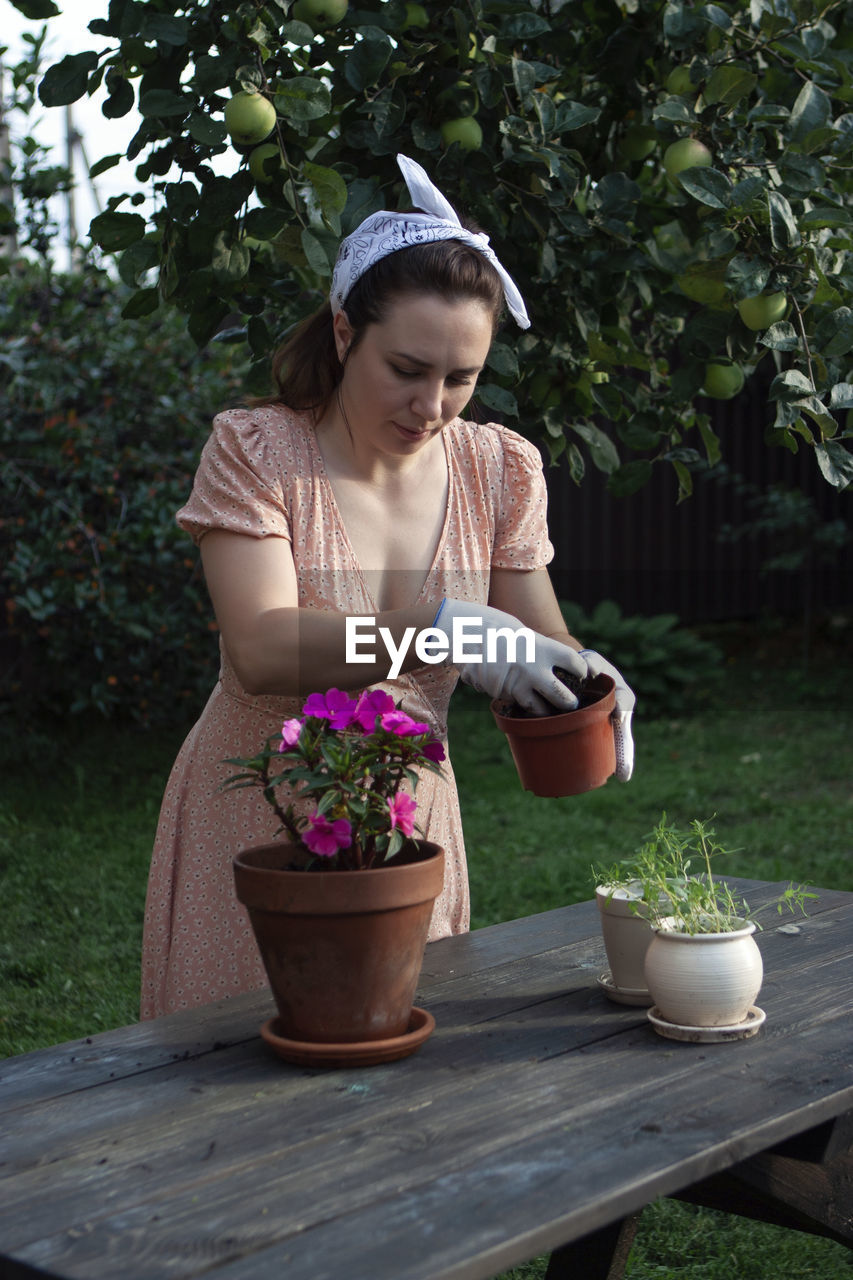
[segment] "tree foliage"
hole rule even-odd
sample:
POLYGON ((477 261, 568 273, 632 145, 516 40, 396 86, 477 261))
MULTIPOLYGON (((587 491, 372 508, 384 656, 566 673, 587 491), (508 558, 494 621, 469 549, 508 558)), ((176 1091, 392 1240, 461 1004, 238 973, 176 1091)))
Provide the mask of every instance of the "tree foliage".
MULTIPOLYGON (((128 149, 139 184, 92 221, 91 235, 133 289, 124 314, 137 318, 174 306, 201 345, 234 314, 254 360, 254 386, 267 386, 268 355, 290 325, 326 293, 339 237, 377 208, 401 206, 405 198, 394 158, 399 150, 420 161, 451 199, 484 227, 531 304, 532 331, 502 334, 478 393, 485 410, 546 443, 580 481, 589 462, 608 474, 612 492, 627 494, 643 486, 657 463, 673 464, 682 496, 690 492, 692 468, 720 456, 701 392, 709 362, 770 371, 767 444, 811 448, 827 481, 841 489, 853 481, 853 310, 848 303, 853 279, 853 21, 847 0, 754 0, 703 4, 672 0, 459 0, 456 5, 361 0, 330 26, 310 25, 304 15, 336 6, 299 0, 104 0, 105 16, 92 22, 79 50, 48 69, 38 88, 42 104, 59 107, 106 86, 105 115, 120 118, 137 105, 143 120, 128 149), (231 95, 240 90, 259 91, 276 107, 276 123, 264 157, 231 143, 222 114, 231 95), (785 295, 785 315, 764 329, 746 327, 736 303, 760 293, 785 295), (669 173, 662 162, 671 143, 692 137, 708 148, 710 162, 669 173), (459 118, 476 120, 469 147, 446 141, 441 127, 459 118), (138 211, 144 192, 154 192, 157 209, 149 219, 138 211)), ((21 11, 51 9, 53 0, 12 0, 21 11)), ((93 166, 96 175, 118 160, 113 155, 93 166)))

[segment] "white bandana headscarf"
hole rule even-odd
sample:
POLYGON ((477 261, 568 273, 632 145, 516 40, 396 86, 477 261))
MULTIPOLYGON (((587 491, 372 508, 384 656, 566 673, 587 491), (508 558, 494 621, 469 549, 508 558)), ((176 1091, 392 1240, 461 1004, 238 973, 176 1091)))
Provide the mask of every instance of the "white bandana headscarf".
POLYGON ((406 182, 413 205, 424 212, 395 212, 384 210, 369 216, 341 243, 333 273, 330 297, 333 315, 342 310, 350 291, 358 279, 378 260, 401 249, 415 245, 454 239, 474 248, 492 264, 501 278, 508 309, 518 325, 525 330, 530 324, 524 301, 515 282, 491 249, 487 235, 470 231, 463 227, 455 211, 419 164, 399 153, 397 161, 406 182))

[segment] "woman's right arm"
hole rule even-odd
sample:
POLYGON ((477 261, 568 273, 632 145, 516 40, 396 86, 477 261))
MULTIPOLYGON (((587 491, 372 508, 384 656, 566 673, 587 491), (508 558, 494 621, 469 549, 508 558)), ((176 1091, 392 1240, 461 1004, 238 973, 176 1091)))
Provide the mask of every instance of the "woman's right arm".
POLYGON ((343 613, 298 607, 297 578, 290 541, 278 536, 259 538, 214 529, 204 534, 200 546, 205 576, 223 641, 240 683, 248 693, 298 696, 332 687, 355 689, 387 679, 391 662, 387 646, 378 633, 381 626, 388 630, 390 643, 398 649, 408 636, 408 647, 399 669, 404 672, 423 665, 415 650, 413 637, 431 625, 436 607, 434 603, 375 614, 373 627, 363 626, 355 651, 362 657, 373 652, 373 661, 348 661, 347 616, 343 613))

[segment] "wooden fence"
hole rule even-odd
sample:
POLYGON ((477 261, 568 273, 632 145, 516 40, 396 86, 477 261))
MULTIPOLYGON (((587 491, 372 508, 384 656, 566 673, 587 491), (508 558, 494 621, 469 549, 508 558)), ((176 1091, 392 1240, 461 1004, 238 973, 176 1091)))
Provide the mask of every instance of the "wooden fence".
POLYGON ((755 617, 768 612, 785 615, 853 610, 853 492, 837 493, 822 477, 811 449, 803 443, 797 454, 763 443, 764 422, 768 415, 765 387, 749 387, 736 401, 714 404, 714 426, 721 440, 727 475, 697 477, 693 497, 678 505, 675 475, 667 465, 658 466, 648 487, 624 499, 609 496, 603 475, 590 470, 579 488, 573 484, 565 467, 546 467, 549 495, 549 525, 556 553, 550 569, 558 595, 591 610, 601 599, 615 600, 625 614, 675 613, 685 623, 755 617), (807 563, 802 569, 765 571, 768 558, 785 549, 785 533, 728 541, 720 537, 725 526, 739 526, 755 517, 747 492, 733 480, 736 476, 760 491, 779 484, 811 497, 821 522, 846 521, 850 542, 826 563, 807 563))

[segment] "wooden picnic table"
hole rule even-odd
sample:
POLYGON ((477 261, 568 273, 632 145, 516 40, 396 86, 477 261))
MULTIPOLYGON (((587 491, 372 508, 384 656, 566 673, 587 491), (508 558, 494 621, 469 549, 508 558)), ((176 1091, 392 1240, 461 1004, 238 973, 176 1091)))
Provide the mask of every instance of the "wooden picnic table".
MULTIPOLYGON (((758 1002, 768 1016, 758 1035, 727 1044, 693 1044, 664 1039, 649 1025, 645 1009, 610 1003, 599 984, 604 956, 595 904, 587 902, 428 944, 418 1002, 436 1016, 437 1029, 413 1057, 362 1069, 312 1069, 282 1063, 260 1039, 257 1028, 274 1011, 266 991, 0 1061, 0 1276, 167 1280, 204 1275, 212 1280, 378 1280, 485 1278, 544 1252, 552 1252, 549 1275, 597 1280, 620 1274, 636 1213, 657 1197, 676 1195, 815 1231, 853 1246, 853 894, 820 889, 805 918, 769 916, 759 937, 766 977, 758 1002)), ((781 888, 756 882, 734 882, 754 905, 781 888)))

